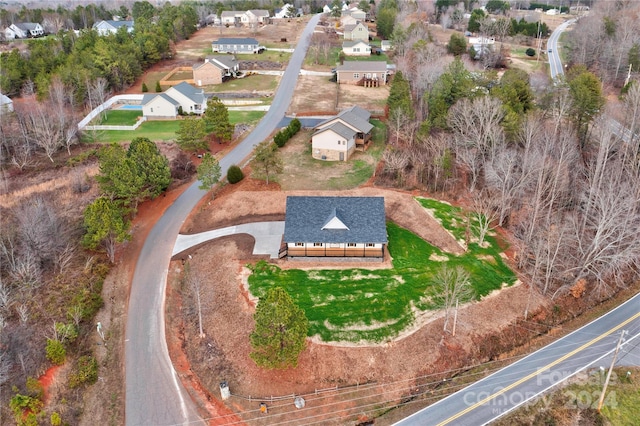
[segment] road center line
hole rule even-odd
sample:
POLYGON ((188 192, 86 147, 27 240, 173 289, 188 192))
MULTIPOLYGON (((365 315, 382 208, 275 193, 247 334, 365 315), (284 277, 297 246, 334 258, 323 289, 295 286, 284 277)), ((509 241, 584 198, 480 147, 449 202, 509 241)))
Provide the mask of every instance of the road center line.
POLYGON ((446 425, 480 406, 492 400, 537 375, 541 372, 547 370, 597 342, 608 336, 626 325, 640 316, 640 311, 638 313, 604 333, 552 362, 532 373, 505 387, 499 391, 470 406, 445 420, 437 425, 438 426, 446 425))

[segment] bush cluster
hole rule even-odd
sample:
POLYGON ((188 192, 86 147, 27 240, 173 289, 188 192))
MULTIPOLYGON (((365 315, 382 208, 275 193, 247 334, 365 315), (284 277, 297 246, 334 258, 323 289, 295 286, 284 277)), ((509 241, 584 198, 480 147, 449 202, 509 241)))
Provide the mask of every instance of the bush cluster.
POLYGON ((279 147, 283 147, 289 139, 296 135, 301 128, 301 122, 296 118, 291 121, 287 127, 280 131, 275 134, 274 139, 274 143, 279 147))

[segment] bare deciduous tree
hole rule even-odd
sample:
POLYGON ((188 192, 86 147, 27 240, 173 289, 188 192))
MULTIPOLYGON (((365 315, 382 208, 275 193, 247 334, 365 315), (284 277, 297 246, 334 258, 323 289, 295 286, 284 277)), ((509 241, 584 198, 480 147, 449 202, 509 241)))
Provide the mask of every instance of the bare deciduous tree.
POLYGON ((398 185, 402 186, 403 183, 404 171, 409 161, 407 153, 403 150, 393 149, 386 149, 383 155, 384 162, 384 166, 385 170, 394 175, 398 185))
POLYGON ((451 311, 458 301, 463 302, 471 300, 474 296, 474 290, 470 280, 469 274, 461 267, 451 268, 444 264, 434 276, 433 281, 433 294, 428 294, 427 297, 438 306, 444 310, 445 316, 443 331, 447 331, 448 324, 451 311))
POLYGON ((452 130, 456 146, 475 148, 479 150, 482 155, 488 154, 493 146, 503 145, 504 139, 504 132, 500 124, 504 114, 501 101, 496 98, 489 96, 482 96, 472 99, 464 98, 451 107, 448 118, 448 123, 452 130))

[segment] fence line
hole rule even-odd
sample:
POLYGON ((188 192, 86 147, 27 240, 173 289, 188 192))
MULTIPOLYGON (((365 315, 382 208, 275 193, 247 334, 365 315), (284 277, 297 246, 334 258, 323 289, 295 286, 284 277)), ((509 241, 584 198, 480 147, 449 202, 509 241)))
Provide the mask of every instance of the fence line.
POLYGON ((135 124, 130 126, 122 125, 89 125, 84 127, 85 130, 136 130, 143 122, 147 121, 147 117, 143 116, 135 124))
POLYGON ((144 95, 128 94, 124 95, 117 95, 112 97, 106 101, 102 104, 95 108, 82 120, 78 124, 78 129, 83 130, 88 124, 90 122, 102 112, 108 109, 115 103, 121 101, 134 101, 138 102, 142 101, 144 95))
POLYGON ((314 392, 310 392, 305 394, 295 394, 275 396, 262 397, 248 396, 230 393, 231 396, 249 401, 270 401, 268 402, 280 401, 290 399, 294 399, 299 396, 305 398, 325 393, 343 391, 351 389, 365 389, 371 386, 377 385, 377 382, 368 382, 361 384, 359 382, 354 385, 349 385, 344 387, 340 387, 337 385, 333 387, 321 389, 315 389, 314 392))

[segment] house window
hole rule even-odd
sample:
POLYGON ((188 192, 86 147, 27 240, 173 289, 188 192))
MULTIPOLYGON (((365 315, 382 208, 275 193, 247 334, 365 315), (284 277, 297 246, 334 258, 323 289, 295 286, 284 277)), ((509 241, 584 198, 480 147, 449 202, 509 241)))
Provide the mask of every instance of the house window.
POLYGON ((373 79, 377 79, 377 77, 376 73, 373 73, 372 76, 373 79))
POLYGON ((356 243, 347 243, 347 247, 356 247, 356 243))
POLYGON ((373 247, 376 245, 373 243, 366 243, 366 247, 369 248, 373 247))
POLYGON ((360 77, 359 73, 354 73, 353 75, 354 79, 358 79, 360 77))
POLYGON ((150 112, 154 113, 153 112, 153 108, 150 108, 150 112))
POLYGON ((295 245, 297 247, 304 247, 304 243, 300 242, 296 242, 295 245))
POLYGON ((317 243, 317 242, 313 244, 315 248, 316 247, 322 247, 323 245, 323 243, 317 243))
POLYGON ((360 48, 353 48, 353 52, 357 52, 356 53, 360 51, 360 48))
POLYGON ((338 243, 330 243, 330 247, 333 248, 340 248, 340 244, 338 243))

